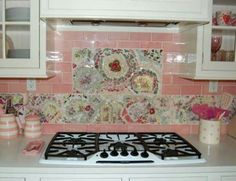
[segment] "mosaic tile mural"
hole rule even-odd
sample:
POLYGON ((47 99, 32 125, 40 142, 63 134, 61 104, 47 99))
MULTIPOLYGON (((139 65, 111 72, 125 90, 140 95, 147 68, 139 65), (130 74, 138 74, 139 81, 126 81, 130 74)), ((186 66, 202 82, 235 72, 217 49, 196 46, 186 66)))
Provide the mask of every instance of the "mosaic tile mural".
POLYGON ((162 64, 161 60, 162 56, 162 50, 158 49, 152 50, 134 49, 112 49, 108 48, 100 49, 81 49, 73 48, 73 88, 74 92, 79 93, 99 93, 116 92, 123 93, 146 94, 159 94, 161 89, 161 70, 162 64))
MULTIPOLYGON (((108 123, 112 124, 115 123, 122 124, 137 123, 158 124, 162 125, 169 124, 191 124, 200 119, 191 111, 192 105, 199 103, 203 104, 205 103, 211 106, 218 106, 220 100, 219 96, 144 96, 126 96, 118 95, 115 100, 112 95, 98 95, 72 94, 60 94, 54 95, 50 94, 38 95, 29 95, 29 102, 24 107, 22 104, 23 99, 21 94, 13 94, 11 95, 0 95, 0 105, 3 106, 7 99, 11 99, 13 107, 22 114, 26 115, 35 112, 41 116, 41 121, 45 123, 84 123, 88 124, 103 123, 108 123)), ((232 114, 236 113, 236 98, 235 98, 230 108, 232 114)), ((230 117, 228 117, 223 120, 228 121, 230 117)))

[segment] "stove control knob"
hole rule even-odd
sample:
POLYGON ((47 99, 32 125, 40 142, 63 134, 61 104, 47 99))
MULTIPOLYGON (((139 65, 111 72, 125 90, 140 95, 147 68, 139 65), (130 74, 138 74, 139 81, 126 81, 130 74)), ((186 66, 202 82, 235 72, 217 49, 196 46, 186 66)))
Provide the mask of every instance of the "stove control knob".
POLYGON ((135 147, 133 151, 131 151, 131 155, 134 156, 138 156, 139 154, 136 148, 135 147))
POLYGON ((107 158, 108 156, 108 154, 105 149, 104 149, 102 153, 100 154, 101 158, 107 158))
POLYGON ((110 154, 112 156, 118 156, 118 153, 114 147, 114 151, 113 149, 110 154))
POLYGON ((149 155, 145 149, 141 154, 141 157, 146 158, 149 156, 149 155))
POLYGON ((121 155, 124 156, 128 156, 128 152, 126 148, 124 148, 123 150, 122 148, 121 155))

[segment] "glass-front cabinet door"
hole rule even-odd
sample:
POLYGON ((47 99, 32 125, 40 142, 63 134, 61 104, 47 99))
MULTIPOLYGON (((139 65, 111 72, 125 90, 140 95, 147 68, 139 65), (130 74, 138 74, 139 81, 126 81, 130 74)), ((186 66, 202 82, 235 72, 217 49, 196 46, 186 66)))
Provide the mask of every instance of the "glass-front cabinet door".
POLYGON ((0 68, 39 68, 39 0, 0 0, 0 6, 1 10, 0 17, 0 68))
POLYGON ((204 53, 203 58, 203 70, 209 70, 236 71, 236 13, 236 0, 213 0, 212 21, 208 24, 204 26, 204 40, 203 49, 204 53))

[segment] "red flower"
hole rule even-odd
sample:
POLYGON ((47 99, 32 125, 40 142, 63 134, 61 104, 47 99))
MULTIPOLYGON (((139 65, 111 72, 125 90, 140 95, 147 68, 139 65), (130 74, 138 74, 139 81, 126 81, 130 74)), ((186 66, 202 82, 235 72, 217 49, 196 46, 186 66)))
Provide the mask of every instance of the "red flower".
POLYGON ((155 114, 155 109, 154 108, 150 108, 149 111, 150 114, 155 114))
POLYGON ((89 105, 88 104, 85 108, 85 111, 89 112, 91 110, 91 106, 89 105))

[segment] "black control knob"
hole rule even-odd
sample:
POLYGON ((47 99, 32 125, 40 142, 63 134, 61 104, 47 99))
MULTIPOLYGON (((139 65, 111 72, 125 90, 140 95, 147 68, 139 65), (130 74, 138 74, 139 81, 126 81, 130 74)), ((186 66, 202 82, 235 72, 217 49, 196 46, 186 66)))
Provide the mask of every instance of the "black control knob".
POLYGON ((110 154, 112 156, 118 156, 118 153, 114 147, 114 151, 113 149, 110 154))
POLYGON ((121 152, 121 155, 124 156, 128 156, 128 152, 126 148, 123 148, 121 152))
POLYGON ((108 154, 105 149, 104 149, 102 153, 100 154, 101 158, 107 158, 108 156, 108 154))
POLYGON ((149 156, 149 155, 145 149, 141 154, 141 157, 146 158, 149 156))
POLYGON ((134 156, 138 156, 139 154, 136 148, 135 147, 133 151, 131 151, 131 155, 134 156))

